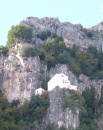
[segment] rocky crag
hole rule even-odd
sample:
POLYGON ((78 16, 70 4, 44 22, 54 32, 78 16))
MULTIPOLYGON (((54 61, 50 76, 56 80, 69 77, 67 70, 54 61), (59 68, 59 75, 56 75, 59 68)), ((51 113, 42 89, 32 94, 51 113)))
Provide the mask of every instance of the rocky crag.
MULTIPOLYGON (((68 22, 61 23, 58 18, 48 18, 48 17, 40 19, 36 17, 29 17, 25 20, 20 22, 20 25, 25 25, 31 27, 33 30, 33 41, 35 41, 36 45, 39 45, 44 43, 39 39, 36 37, 36 34, 40 33, 42 31, 49 31, 53 34, 57 34, 58 36, 63 37, 64 41, 68 47, 70 47, 74 44, 78 45, 79 46, 83 49, 87 49, 88 47, 88 46, 92 45, 97 47, 97 48, 102 50, 103 46, 103 24, 102 22, 99 24, 91 28, 87 29, 83 28, 83 26, 79 24, 76 24, 74 25, 68 22)), ((50 36, 49 38, 46 40, 50 40, 50 36)))
MULTIPOLYGON (((97 48, 102 50, 103 41, 102 32, 103 30, 102 23, 90 29, 85 29, 80 25, 74 25, 68 22, 64 23, 62 23, 56 18, 42 18, 42 19, 31 17, 29 17, 25 20, 20 22, 20 25, 25 25, 30 27, 33 31, 32 43, 31 44, 25 43, 18 43, 9 50, 9 54, 8 57, 1 56, 0 59, 0 89, 3 91, 7 98, 10 103, 14 100, 19 100, 22 104, 26 100, 30 100, 30 99, 34 94, 36 89, 41 88, 43 88, 43 83, 45 79, 47 76, 49 81, 55 74, 65 73, 63 74, 67 75, 72 85, 74 85, 78 86, 78 90, 81 94, 83 90, 84 90, 86 86, 94 86, 96 89, 96 94, 97 98, 101 98, 100 97, 101 92, 100 91, 103 84, 103 80, 102 79, 97 81, 96 80, 92 80, 88 77, 83 74, 79 75, 79 77, 73 74, 68 65, 64 64, 58 64, 54 67, 53 67, 49 70, 48 70, 46 65, 43 65, 41 61, 39 56, 29 57, 23 57, 21 54, 21 50, 25 47, 30 47, 34 48, 37 46, 42 46, 46 40, 47 41, 48 41, 52 39, 53 35, 57 35, 63 38, 64 41, 67 47, 72 47, 73 43, 79 46, 83 50, 87 49, 90 45, 96 46, 97 48), (38 34, 39 34, 44 31, 50 31, 50 36, 45 39, 42 39, 38 38, 38 34), (96 35, 95 32, 99 32, 96 35)), ((54 124, 58 127, 65 126, 63 127, 69 128, 71 125, 74 129, 75 128, 79 127, 80 122, 79 119, 79 110, 77 109, 75 115, 70 108, 67 108, 63 113, 62 106, 62 97, 59 89, 55 89, 53 92, 49 93, 50 105, 46 116, 44 119, 49 121, 48 123, 47 121, 43 124, 47 124, 50 122, 54 124)))

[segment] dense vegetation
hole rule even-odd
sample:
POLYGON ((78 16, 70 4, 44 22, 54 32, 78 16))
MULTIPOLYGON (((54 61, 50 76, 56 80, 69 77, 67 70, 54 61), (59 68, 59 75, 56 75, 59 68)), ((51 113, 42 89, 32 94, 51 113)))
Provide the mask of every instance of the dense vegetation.
POLYGON ((82 73, 88 76, 92 79, 99 79, 103 77, 103 53, 102 51, 98 51, 95 47, 91 46, 86 50, 84 51, 82 51, 75 45, 74 44, 72 48, 67 48, 64 43, 62 39, 63 38, 57 37, 55 38, 54 38, 50 41, 45 43, 43 47, 41 48, 34 48, 36 49, 31 48, 27 48, 23 50, 23 56, 29 57, 30 56, 39 56, 42 62, 46 64, 47 64, 48 68, 49 69, 57 64, 67 64, 76 75, 78 75, 82 73))
POLYGON ((85 102, 84 106, 83 104, 84 110, 81 111, 80 122, 80 130, 83 130, 81 129, 86 130, 97 130, 98 126, 97 121, 97 115, 96 111, 97 111, 99 104, 98 106, 98 102, 96 98, 95 90, 92 86, 91 88, 87 88, 82 94, 83 97, 85 101, 85 102))
POLYGON ((79 92, 72 90, 67 89, 69 90, 65 89, 64 89, 62 90, 63 96, 63 105, 62 103, 64 112, 67 107, 68 107, 73 111, 71 112, 75 113, 77 108, 81 109, 82 111, 83 107, 84 103, 85 105, 84 101, 85 103, 84 99, 79 92))
POLYGON ((0 55, 7 56, 8 56, 8 51, 9 51, 8 47, 4 46, 0 46, 0 55))
POLYGON ((36 51, 36 55, 39 55, 41 60, 42 61, 47 64, 48 68, 49 69, 57 64, 65 64, 69 65, 73 72, 78 75, 82 73, 94 79, 94 78, 98 78, 98 79, 103 77, 103 52, 101 51, 97 51, 97 49, 95 47, 91 46, 85 51, 81 51, 78 47, 74 45, 72 48, 67 48, 62 40, 62 38, 56 37, 50 41, 45 43, 43 48, 38 48, 33 51, 36 51))
MULTIPOLYGON (((30 102, 25 102, 24 106, 18 107, 19 101, 13 101, 10 105, 10 102, 9 104, 5 97, 1 92, 0 94, 0 130, 23 130, 28 124, 29 128, 35 127, 35 122, 36 120, 39 124, 42 120, 43 115, 44 116, 47 109, 49 105, 48 97, 47 93, 44 93, 41 97, 35 96, 33 96, 30 102)), ((64 100, 63 104, 64 110, 65 112, 66 107, 70 107, 75 113, 76 108, 78 108, 81 110, 80 119, 80 127, 77 129, 75 130, 97 130, 98 126, 97 121, 101 114, 103 114, 103 110, 100 108, 103 108, 103 88, 102 86, 101 97, 99 101, 98 102, 95 96, 95 90, 92 86, 92 88, 87 88, 81 95, 78 93, 74 91, 68 90, 65 91, 65 90, 62 91, 64 95, 64 100)), ((53 124, 48 124, 45 129, 48 130, 69 130, 67 129, 63 128, 63 127, 59 129, 55 128, 55 125, 53 128, 53 124)), ((68 129, 70 130, 74 130, 73 129, 72 127, 68 129)))
POLYGON ((34 122, 37 121, 39 122, 37 123, 40 123, 49 105, 48 97, 47 93, 44 93, 41 97, 37 96, 33 96, 30 102, 25 102, 25 104, 23 106, 19 107, 17 106, 19 102, 17 101, 12 102, 11 104, 9 103, 8 102, 5 97, 1 92, 0 95, 0 130, 23 130, 27 125, 29 126, 31 122, 32 126, 34 122))
POLYGON ((27 27, 28 26, 16 25, 18 26, 13 26, 9 32, 8 33, 8 37, 7 46, 9 47, 13 45, 18 42, 22 42, 20 41, 25 42, 26 42, 30 43, 32 40, 32 32, 31 28, 27 27))
POLYGON ((42 40, 46 40, 50 35, 51 37, 51 32, 49 31, 43 31, 36 35, 38 39, 39 38, 42 40))
POLYGON ((63 102, 63 106, 64 112, 67 107, 71 108, 72 112, 75 112, 78 107, 80 110, 80 127, 77 129, 75 130, 97 130, 98 126, 98 120, 101 116, 102 115, 103 117, 103 86, 101 92, 101 96, 100 100, 96 99, 96 92, 94 87, 88 87, 84 90, 86 91, 83 91, 82 95, 77 92, 69 90, 65 90, 64 88, 63 92, 64 94, 63 102))

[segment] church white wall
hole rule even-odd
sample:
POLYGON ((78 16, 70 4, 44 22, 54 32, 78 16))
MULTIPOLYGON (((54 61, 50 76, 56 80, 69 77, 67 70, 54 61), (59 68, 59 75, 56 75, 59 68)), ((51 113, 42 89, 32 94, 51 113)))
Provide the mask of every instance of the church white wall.
POLYGON ((52 91, 54 89, 58 86, 58 87, 63 88, 74 90, 77 90, 77 86, 71 85, 69 80, 68 77, 69 76, 65 76, 67 75, 60 73, 62 74, 58 74, 54 75, 54 76, 50 81, 49 79, 48 86, 48 91, 52 91))

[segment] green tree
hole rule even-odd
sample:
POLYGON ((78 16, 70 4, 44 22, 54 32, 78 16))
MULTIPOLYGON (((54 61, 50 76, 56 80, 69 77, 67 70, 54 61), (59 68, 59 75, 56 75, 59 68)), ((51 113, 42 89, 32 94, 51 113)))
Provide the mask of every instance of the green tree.
POLYGON ((95 92, 95 88, 93 87, 90 88, 87 88, 83 91, 82 96, 84 97, 85 101, 85 105, 82 106, 84 106, 84 110, 81 111, 80 118, 80 130, 97 130, 97 119, 96 121, 97 117, 96 115, 98 103, 95 96, 96 96, 95 92), (95 118, 96 116, 96 120, 95 118))
POLYGON ((9 55, 8 54, 8 48, 5 46, 0 46, 0 54, 4 55, 5 56, 9 55))
POLYGON ((92 54, 92 56, 96 57, 97 55, 97 51, 96 47, 92 46, 89 46, 87 50, 88 53, 92 54))
POLYGON ((91 114, 95 113, 96 108, 97 104, 96 97, 94 96, 96 96, 95 92, 95 88, 93 87, 89 88, 86 88, 86 89, 82 94, 85 100, 88 111, 90 111, 93 113, 91 114), (91 109, 92 110, 90 110, 90 109, 91 109))
POLYGON ((62 53, 65 48, 66 48, 65 44, 62 40, 61 38, 57 37, 55 38, 54 38, 50 41, 45 43, 44 45, 44 49, 51 55, 54 56, 58 56, 58 54, 62 53))
POLYGON ((99 102, 99 106, 102 105, 103 105, 103 87, 102 85, 101 92, 101 96, 99 102))
POLYGON ((99 51, 101 52, 98 52, 98 62, 99 60, 98 64, 98 68, 99 70, 103 70, 103 52, 99 51))
POLYGON ((9 47, 18 42, 22 42, 20 41, 25 42, 26 42, 30 43, 32 40, 32 32, 31 28, 27 27, 28 26, 16 25, 18 26, 13 26, 8 33, 8 37, 7 46, 9 47))
POLYGON ((86 52, 79 51, 77 54, 77 57, 78 61, 76 62, 79 62, 81 70, 81 72, 88 76, 92 76, 95 71, 96 71, 98 64, 98 59, 97 58, 92 56, 92 54, 89 54, 86 52))
POLYGON ((36 49, 30 47, 26 47, 22 49, 22 51, 21 55, 24 57, 30 57, 37 56, 37 52, 36 49))
POLYGON ((46 40, 50 35, 51 37, 51 32, 49 31, 42 31, 44 32, 39 32, 41 33, 37 34, 37 37, 41 39, 42 40, 46 40))

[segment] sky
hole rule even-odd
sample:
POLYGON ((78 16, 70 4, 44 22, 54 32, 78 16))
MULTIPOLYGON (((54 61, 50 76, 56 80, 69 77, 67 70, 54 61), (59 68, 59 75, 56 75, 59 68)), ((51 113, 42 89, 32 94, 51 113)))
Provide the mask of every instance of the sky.
POLYGON ((97 24, 102 21, 103 21, 103 0, 0 0, 0 45, 4 45, 6 44, 8 32, 13 25, 19 24, 19 22, 23 20, 27 17, 32 16, 41 18, 44 17, 57 17, 59 18, 61 22, 70 22, 74 24, 81 24, 85 27, 88 28, 93 26, 97 24))

